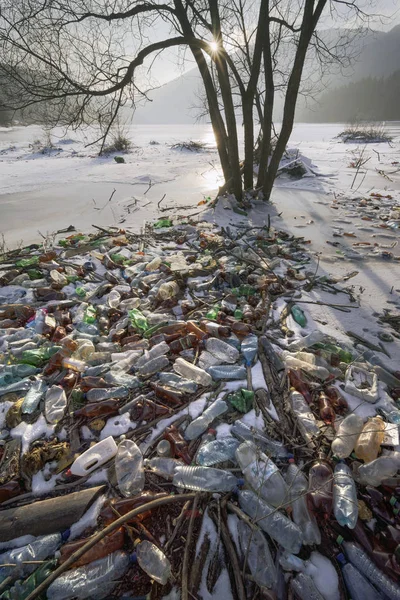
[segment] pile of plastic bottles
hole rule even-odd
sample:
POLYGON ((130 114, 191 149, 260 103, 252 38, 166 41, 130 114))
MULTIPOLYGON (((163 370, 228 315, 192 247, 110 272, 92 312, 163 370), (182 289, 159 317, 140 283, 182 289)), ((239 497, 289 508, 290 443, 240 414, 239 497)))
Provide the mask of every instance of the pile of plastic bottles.
POLYGON ((360 345, 343 344, 317 330, 306 311, 291 298, 314 275, 307 272, 307 255, 296 238, 265 228, 244 233, 220 230, 207 223, 174 225, 168 220, 138 236, 125 234, 72 235, 45 253, 38 245, 8 255, 0 265, 0 566, 0 598, 56 600, 145 596, 178 598, 181 590, 183 540, 189 539, 191 560, 199 562, 205 536, 210 547, 199 582, 185 581, 193 598, 223 591, 226 597, 256 597, 313 599, 400 599, 399 438, 400 373, 387 368, 383 355, 360 345), (50 497, 62 496, 101 483, 106 483, 100 509, 79 536, 71 529, 29 538, 2 539, 2 512, 50 497), (50 576, 94 535, 142 505, 141 515, 113 528, 52 581, 50 576), (168 516, 173 504, 147 511, 146 504, 171 495, 177 505, 184 491, 195 491, 199 512, 180 506, 172 521, 168 516), (211 507, 224 506, 229 543, 218 531, 210 542, 211 507), (225 564, 211 587, 211 556, 225 564), (240 576, 218 549, 222 543, 240 567, 240 576), (47 589, 37 597, 34 592, 41 583, 47 589), (176 532, 165 528, 171 520, 176 532))

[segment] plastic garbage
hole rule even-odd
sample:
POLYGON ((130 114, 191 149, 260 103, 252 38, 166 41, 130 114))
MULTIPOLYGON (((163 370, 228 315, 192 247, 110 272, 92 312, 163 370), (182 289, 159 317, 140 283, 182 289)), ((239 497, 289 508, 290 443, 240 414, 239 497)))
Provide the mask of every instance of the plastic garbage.
POLYGON ((245 379, 247 374, 245 367, 237 365, 221 365, 217 366, 212 366, 208 368, 207 372, 211 375, 212 379, 217 380, 225 379, 228 380, 241 380, 245 379))
POLYGON ((320 330, 316 330, 305 336, 295 341, 290 343, 288 347, 289 351, 292 352, 308 348, 321 341, 326 337, 320 330))
POLYGON ((38 379, 32 383, 26 395, 21 408, 21 413, 26 414, 31 414, 37 409, 39 404, 47 389, 47 384, 42 380, 38 379))
POLYGON ((71 466, 70 469, 71 474, 82 477, 87 475, 96 469, 102 466, 117 454, 118 448, 112 436, 109 436, 88 449, 76 459, 71 466))
POLYGON ((303 543, 307 545, 321 544, 321 534, 317 522, 313 513, 308 509, 306 496, 308 488, 308 482, 305 476, 299 468, 293 462, 288 468, 285 479, 287 484, 288 494, 293 512, 293 520, 301 529, 303 536, 303 543))
POLYGON ((149 541, 146 540, 139 543, 136 548, 136 554, 139 565, 150 577, 162 585, 166 584, 171 575, 171 565, 169 561, 159 548, 149 541))
POLYGON ((352 542, 344 542, 343 545, 346 556, 353 566, 377 588, 381 592, 388 598, 391 600, 400 600, 400 589, 398 585, 387 577, 382 571, 378 569, 374 563, 359 546, 352 542))
POLYGON ((368 463, 360 466, 357 473, 359 482, 363 485, 370 485, 376 487, 382 484, 383 481, 395 475, 400 468, 400 452, 394 451, 396 452, 388 452, 387 454, 383 455, 368 463))
POLYGON ((56 423, 61 420, 64 415, 67 405, 67 398, 64 389, 60 386, 55 385, 47 390, 45 398, 45 412, 46 420, 50 423, 56 423))
POLYGON ((187 440, 193 440, 198 438, 203 433, 204 433, 215 419, 228 411, 228 405, 223 400, 219 399, 213 403, 198 417, 191 422, 186 429, 184 435, 187 440))
POLYGON ((350 364, 346 372, 345 379, 345 391, 350 394, 370 403, 375 403, 378 399, 379 395, 378 386, 378 380, 377 375, 359 367, 350 364))
POLYGON ((314 416, 304 398, 302 394, 293 389, 290 391, 290 400, 293 411, 296 418, 299 429, 302 435, 306 441, 311 441, 320 434, 320 431, 314 416))
POLYGON ((242 521, 238 521, 238 533, 239 541, 243 555, 247 558, 247 563, 253 578, 257 584, 263 587, 272 588, 275 584, 277 580, 277 574, 274 562, 272 558, 266 538, 258 528, 252 529, 242 521))
POLYGON ((370 582, 350 563, 347 563, 343 566, 342 571, 343 577, 347 588, 353 600, 383 600, 383 597, 376 588, 372 586, 370 582))
POLYGON ((227 437, 216 440, 210 441, 200 447, 196 455, 196 463, 201 466, 210 466, 227 461, 232 461, 236 462, 235 456, 235 452, 241 443, 234 438, 227 437))
POLYGON ((246 337, 242 340, 241 347, 241 352, 245 359, 245 364, 250 367, 254 362, 256 358, 258 350, 258 339, 256 335, 251 335, 246 337))
POLYGON ((300 551, 303 540, 300 528, 284 515, 273 507, 269 505, 255 493, 249 490, 243 490, 239 492, 239 504, 243 511, 251 518, 257 520, 257 525, 278 543, 289 552, 296 554, 300 551))
POLYGON ((221 360, 225 363, 235 364, 239 358, 240 354, 238 350, 222 340, 212 337, 206 340, 206 350, 216 357, 217 359, 221 360))
POLYGON ((246 481, 254 491, 272 505, 277 507, 283 505, 288 499, 288 492, 286 484, 278 468, 272 460, 263 453, 258 450, 256 445, 250 441, 246 441, 237 448, 236 453, 236 458, 246 481))
POLYGON ((358 438, 363 428, 363 421, 361 417, 354 413, 351 413, 341 422, 337 431, 336 436, 332 443, 331 448, 334 455, 341 459, 349 457, 355 446, 358 438))
POLYGON ((336 465, 334 472, 333 497, 333 510, 335 518, 341 526, 346 526, 350 529, 354 529, 356 525, 358 517, 358 505, 356 487, 349 467, 344 463, 340 463, 336 465))
POLYGON ((385 426, 383 419, 379 417, 373 417, 366 422, 357 440, 354 451, 356 456, 366 463, 371 462, 377 458, 381 444, 384 438, 385 426))
POLYGON ((235 476, 231 473, 222 470, 209 467, 195 466, 180 466, 175 469, 173 480, 173 485, 180 487, 197 491, 222 492, 232 491, 237 486, 238 482, 235 476))
POLYGON ((311 577, 305 573, 299 573, 291 582, 291 586, 293 590, 296 594, 300 600, 324 600, 324 596, 319 592, 314 583, 311 577))
POLYGON ((108 597, 125 573, 129 565, 129 557, 127 553, 122 551, 117 551, 103 558, 97 560, 87 565, 71 570, 67 571, 55 580, 47 589, 47 600, 73 600, 71 599, 86 600, 89 598, 97 598, 102 599, 108 597))
POLYGON ((212 383, 212 377, 205 371, 188 362, 182 358, 177 358, 173 366, 174 371, 183 377, 203 386, 210 386, 212 383))
POLYGON ((143 490, 145 482, 143 463, 143 457, 141 452, 137 445, 131 440, 127 439, 120 442, 115 459, 115 467, 118 485, 119 489, 123 496, 128 497, 138 494, 143 490))
POLYGON ((39 537, 25 546, 15 548, 6 552, 0 553, 0 560, 2 565, 17 565, 15 566, 4 566, 0 567, 0 577, 2 581, 6 578, 11 577, 14 581, 19 578, 25 577, 34 571, 38 563, 32 561, 43 561, 47 558, 53 555, 60 546, 62 542, 62 536, 59 532, 53 534, 39 537))
POLYGON ((291 308, 291 313, 294 319, 301 327, 305 327, 307 323, 307 319, 303 311, 299 306, 295 305, 294 304, 291 308))

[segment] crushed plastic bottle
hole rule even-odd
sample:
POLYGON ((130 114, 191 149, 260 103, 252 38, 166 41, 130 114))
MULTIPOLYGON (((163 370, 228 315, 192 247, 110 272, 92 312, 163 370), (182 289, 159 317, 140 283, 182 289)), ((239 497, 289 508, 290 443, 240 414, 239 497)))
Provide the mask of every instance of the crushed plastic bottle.
POLYGON ((205 371, 188 362, 182 358, 178 358, 175 362, 173 366, 174 371, 179 375, 196 383, 205 387, 212 385, 212 377, 205 371))
POLYGON ((180 466, 175 469, 173 480, 173 485, 180 487, 197 491, 222 492, 231 491, 238 486, 238 481, 234 475, 226 471, 209 467, 195 466, 180 466))
POLYGON ((123 496, 128 497, 133 496, 139 493, 143 490, 145 482, 143 463, 143 457, 141 452, 137 445, 132 440, 126 439, 120 442, 115 459, 115 467, 118 485, 119 489, 123 496))
POLYGON ((232 364, 236 363, 239 358, 240 354, 238 350, 229 344, 219 339, 211 337, 206 340, 206 350, 218 359, 223 361, 224 363, 228 363, 232 364))
POLYGON ((354 413, 352 413, 345 417, 340 424, 331 446, 333 454, 339 458, 344 459, 350 456, 356 444, 358 438, 363 428, 363 421, 361 417, 354 413))
POLYGON ((359 467, 358 472, 358 480, 363 485, 370 485, 376 487, 382 484, 383 481, 395 475, 400 468, 400 452, 394 451, 381 456, 370 462, 359 467))
POLYGON ((227 437, 210 441, 200 447, 196 455, 196 463, 201 466, 210 466, 227 461, 232 461, 236 462, 235 456, 235 452, 241 443, 234 438, 227 437))
POLYGON ((400 600, 400 587, 377 568, 375 564, 359 546, 352 542, 343 542, 343 546, 345 551, 346 556, 353 566, 375 586, 381 592, 388 598, 391 600, 400 600))
POLYGON ((333 497, 333 510, 335 518, 341 526, 346 526, 350 529, 354 529, 356 525, 358 517, 358 507, 356 487, 349 467, 344 463, 340 463, 336 465, 334 472, 333 497))
POLYGON ((67 398, 64 389, 60 386, 54 385, 47 390, 45 398, 45 412, 46 420, 50 423, 56 423, 61 420, 64 415, 67 405, 67 398))
POLYGON ((146 540, 139 543, 136 548, 136 554, 139 565, 149 576, 152 579, 163 585, 167 583, 171 575, 171 564, 165 555, 152 543, 146 540))
POLYGON ((357 440, 354 451, 356 456, 366 463, 371 462, 377 458, 380 448, 380 446, 384 438, 385 424, 381 417, 373 417, 366 422, 357 440))
POLYGON ((203 433, 204 433, 215 419, 228 411, 228 405, 222 399, 218 399, 213 403, 198 417, 191 422, 186 429, 184 435, 187 440, 193 440, 198 438, 203 433))
POLYGON ((238 521, 238 531, 239 541, 243 554, 247 559, 247 563, 250 569, 252 575, 257 585, 264 587, 271 588, 277 583, 277 574, 274 562, 271 555, 268 544, 264 535, 259 529, 252 529, 242 521, 238 521))

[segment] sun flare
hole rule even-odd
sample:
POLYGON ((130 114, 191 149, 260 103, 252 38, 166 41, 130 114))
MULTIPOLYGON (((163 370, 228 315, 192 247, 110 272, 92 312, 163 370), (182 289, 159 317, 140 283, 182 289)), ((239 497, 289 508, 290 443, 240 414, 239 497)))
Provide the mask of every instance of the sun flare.
POLYGON ((209 43, 210 48, 213 53, 216 53, 219 49, 219 44, 217 42, 213 41, 209 43))

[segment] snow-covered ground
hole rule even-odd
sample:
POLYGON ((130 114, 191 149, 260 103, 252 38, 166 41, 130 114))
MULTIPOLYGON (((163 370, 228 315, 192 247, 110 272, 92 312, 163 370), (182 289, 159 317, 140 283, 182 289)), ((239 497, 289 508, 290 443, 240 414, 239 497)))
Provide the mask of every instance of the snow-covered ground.
MULTIPOLYGON (((319 324, 326 323, 338 332, 352 330, 373 341, 382 329, 370 316, 387 308, 397 312, 400 305, 400 264, 399 229, 388 227, 384 219, 396 220, 395 206, 400 206, 400 123, 388 123, 386 128, 393 137, 393 143, 367 144, 362 160, 368 159, 358 173, 352 165, 359 157, 364 146, 342 143, 336 136, 345 126, 340 124, 297 124, 289 145, 311 160, 313 175, 295 181, 285 176, 279 178, 273 192, 273 208, 258 201, 247 216, 239 215, 219 204, 215 211, 208 209, 203 200, 215 196, 221 177, 211 127, 206 125, 131 126, 128 135, 135 147, 125 157, 125 164, 117 164, 112 156, 98 158, 95 147, 84 145, 95 138, 96 131, 83 133, 52 131, 55 148, 50 154, 40 154, 34 141, 43 137, 43 130, 34 126, 0 130, 0 230, 8 247, 40 241, 39 231, 44 235, 72 225, 78 230, 89 231, 92 225, 114 225, 139 231, 145 220, 176 215, 185 216, 203 211, 198 217, 238 226, 260 226, 267 223, 269 213, 274 225, 310 240, 309 250, 314 256, 317 275, 332 274, 340 279, 353 272, 359 272, 340 285, 351 286, 354 296, 361 301, 359 307, 342 312, 327 306, 305 305, 319 324), (208 147, 200 152, 172 149, 173 144, 190 140, 202 141, 208 147)), ((314 290, 312 298, 349 305, 348 295, 327 295, 314 290)), ((400 358, 394 344, 386 343, 388 355, 400 358)))

